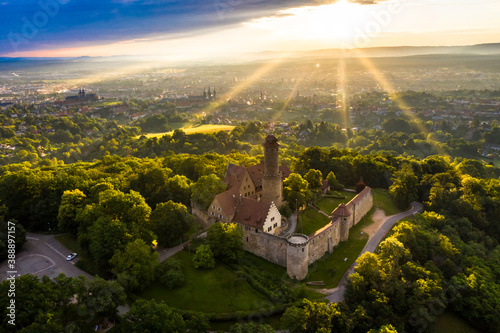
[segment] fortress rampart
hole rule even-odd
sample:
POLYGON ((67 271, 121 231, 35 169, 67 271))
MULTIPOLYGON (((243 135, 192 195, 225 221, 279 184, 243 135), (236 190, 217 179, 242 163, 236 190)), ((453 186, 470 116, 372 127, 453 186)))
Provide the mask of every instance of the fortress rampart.
POLYGON ((305 278, 307 274, 307 266, 313 263, 322 257, 327 253, 332 253, 337 245, 342 241, 346 241, 348 237, 343 238, 341 233, 342 225, 346 230, 347 237, 350 228, 355 225, 369 212, 373 205, 373 196, 371 188, 367 187, 361 192, 346 205, 341 205, 332 212, 332 221, 327 225, 309 236, 301 235, 292 235, 291 237, 295 236, 297 241, 301 237, 305 237, 303 243, 297 242, 290 242, 290 238, 279 237, 247 226, 242 226, 244 233, 243 241, 245 250, 281 266, 286 267, 289 275, 300 280, 305 278))

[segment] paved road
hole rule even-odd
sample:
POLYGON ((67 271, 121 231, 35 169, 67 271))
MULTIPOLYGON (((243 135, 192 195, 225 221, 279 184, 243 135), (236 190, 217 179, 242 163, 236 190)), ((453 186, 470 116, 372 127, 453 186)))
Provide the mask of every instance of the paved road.
POLYGON ((294 233, 297 226, 297 216, 298 212, 296 212, 292 214, 290 218, 291 224, 287 232, 280 236, 284 237, 287 237, 294 233))
MULTIPOLYGON (((15 269, 18 275, 22 275, 30 273, 34 274, 40 277, 46 275, 53 278, 62 273, 69 277, 76 277, 80 275, 85 275, 88 279, 92 279, 91 275, 81 270, 74 265, 78 260, 78 256, 71 261, 67 261, 66 256, 72 252, 56 240, 53 235, 36 234, 32 233, 27 233, 27 240, 23 251, 16 254, 16 265, 15 269)), ((6 260, 0 266, 0 281, 2 281, 10 275, 6 272, 9 271, 6 260)))
MULTIPOLYGON (((362 251, 360 256, 367 252, 374 252, 378 245, 382 240, 389 230, 400 220, 407 217, 418 213, 423 210, 423 205, 417 202, 413 202, 410 210, 388 217, 384 223, 381 226, 375 235, 371 237, 362 251)), ((329 301, 335 303, 344 301, 344 297, 348 276, 354 272, 357 262, 354 262, 347 271, 344 275, 340 282, 338 287, 333 289, 333 293, 326 297, 329 301)))

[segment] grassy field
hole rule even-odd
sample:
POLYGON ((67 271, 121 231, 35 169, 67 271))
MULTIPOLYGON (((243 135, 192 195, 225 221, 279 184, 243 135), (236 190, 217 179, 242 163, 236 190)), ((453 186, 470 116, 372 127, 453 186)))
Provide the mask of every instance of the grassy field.
POLYGON ((478 333, 481 332, 473 327, 457 314, 451 311, 446 311, 438 317, 434 329, 434 333, 478 333))
POLYGON ((322 211, 330 215, 333 210, 338 207, 339 204, 343 203, 347 203, 355 197, 356 193, 341 191, 340 194, 346 198, 344 199, 336 199, 332 197, 324 197, 317 201, 316 204, 322 211))
POLYGON ((366 226, 372 223, 372 217, 374 210, 373 208, 359 223, 350 229, 349 238, 348 242, 341 242, 334 250, 333 254, 327 254, 319 260, 309 266, 309 273, 305 281, 307 282, 314 281, 323 281, 327 285, 318 288, 335 288, 347 270, 355 261, 368 241, 368 235, 364 234, 361 234, 361 230, 366 226))
POLYGON ((266 298, 258 293, 242 278, 238 278, 234 272, 226 266, 222 264, 217 264, 215 268, 211 270, 199 270, 195 269, 192 263, 192 256, 185 251, 181 251, 172 258, 182 261, 181 262, 186 281, 185 285, 179 288, 173 290, 169 290, 164 287, 159 282, 155 282, 143 292, 139 296, 149 299, 163 300, 167 304, 173 307, 181 309, 199 311, 209 313, 224 313, 236 311, 246 311, 257 310, 263 307, 273 305, 266 298))
POLYGON ((400 213, 401 211, 402 210, 398 209, 393 200, 393 199, 388 190, 382 189, 372 189, 374 197, 374 206, 384 210, 386 216, 394 215, 400 213))
MULTIPOLYGON (((149 299, 163 300, 166 304, 179 309, 199 311, 207 313, 227 313, 237 311, 252 311, 274 306, 275 305, 250 286, 244 278, 239 278, 233 270, 226 265, 218 263, 213 270, 203 270, 195 269, 192 263, 192 255, 182 250, 172 258, 180 261, 186 280, 185 286, 172 290, 167 290, 160 282, 155 282, 139 295, 144 298, 149 299)), ((245 253, 240 264, 252 267, 257 270, 263 271, 284 280, 284 283, 290 283, 285 268, 269 262, 250 253, 245 253)), ((324 295, 302 288, 300 296, 310 299, 319 299, 324 295)), ((293 289, 300 288, 301 284, 290 285, 293 289)))
POLYGON ((182 129, 186 134, 201 133, 209 133, 221 131, 231 131, 236 126, 226 125, 205 124, 197 123, 173 123, 169 125, 174 129, 170 132, 156 133, 152 133, 144 135, 149 138, 154 137, 161 137, 165 135, 172 135, 175 129, 182 129))
POLYGON ((306 235, 309 235, 322 228, 329 223, 330 223, 330 219, 326 216, 320 213, 314 208, 308 208, 299 213, 299 219, 298 224, 296 230, 297 233, 302 233, 306 235))

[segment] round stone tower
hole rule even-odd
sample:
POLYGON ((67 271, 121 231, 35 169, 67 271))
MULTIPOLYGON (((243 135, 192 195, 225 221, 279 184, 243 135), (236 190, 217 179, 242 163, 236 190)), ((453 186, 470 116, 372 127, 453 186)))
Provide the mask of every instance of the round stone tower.
POLYGON ((279 146, 278 139, 273 135, 271 134, 267 136, 263 145, 264 149, 264 171, 262 183, 262 201, 273 201, 278 208, 282 205, 282 175, 279 169, 279 146))
POLYGON ((308 273, 308 250, 309 248, 308 243, 309 239, 308 236, 301 234, 293 234, 287 238, 287 272, 290 278, 294 278, 298 280, 302 280, 305 279, 308 273))
POLYGON ((342 202, 332 213, 332 219, 339 218, 340 218, 340 241, 347 241, 349 236, 350 222, 351 218, 350 217, 351 213, 349 211, 348 207, 343 203, 342 202))

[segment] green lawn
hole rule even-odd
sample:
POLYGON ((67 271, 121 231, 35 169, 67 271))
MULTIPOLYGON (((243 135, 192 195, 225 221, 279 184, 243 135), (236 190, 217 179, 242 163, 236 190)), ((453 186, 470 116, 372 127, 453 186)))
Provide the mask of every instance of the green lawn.
POLYGON ((438 317, 434 329, 434 333, 478 333, 481 332, 473 327, 457 314, 451 311, 446 311, 438 317))
POLYGON ((157 137, 161 137, 165 135, 172 135, 175 129, 182 129, 186 134, 201 133, 208 133, 222 131, 229 131, 233 130, 235 126, 229 125, 202 124, 200 123, 175 123, 171 124, 173 130, 168 132, 158 133, 153 133, 145 134, 146 138, 157 137))
POLYGON ((330 219, 326 216, 320 213, 314 208, 307 208, 303 211, 299 213, 299 221, 295 232, 300 233, 307 235, 313 234, 315 232, 330 223, 330 219))
POLYGON ((401 210, 396 206, 392 197, 388 190, 382 189, 372 189, 374 198, 374 206, 384 210, 386 216, 389 216, 397 214, 401 212, 401 210))
POLYGON ((309 266, 309 273, 306 279, 306 282, 315 281, 323 281, 327 285, 317 288, 332 288, 336 287, 348 268, 354 263, 366 244, 368 240, 367 234, 361 234, 361 230, 366 226, 372 223, 372 219, 371 219, 374 209, 372 209, 359 223, 350 229, 349 238, 348 242, 341 242, 334 250, 333 254, 327 254, 319 260, 309 266), (343 260, 347 258, 346 262, 343 260))
POLYGON ((185 251, 181 251, 172 258, 182 261, 181 262, 186 281, 185 285, 179 288, 173 290, 169 290, 164 287, 159 282, 155 282, 144 291, 140 296, 147 299, 163 300, 167 304, 173 307, 180 309, 199 311, 207 313, 225 313, 237 311, 251 311, 260 309, 264 307, 271 307, 273 304, 264 297, 258 293, 242 278, 238 278, 233 270, 222 264, 217 264, 215 268, 211 270, 201 270, 195 269, 192 263, 192 256, 185 251))
POLYGON ((341 191, 340 194, 346 198, 344 199, 338 199, 331 197, 324 197, 319 199, 316 203, 317 206, 324 212, 330 215, 333 210, 338 207, 339 204, 343 203, 347 203, 351 200, 356 196, 356 193, 341 191))

